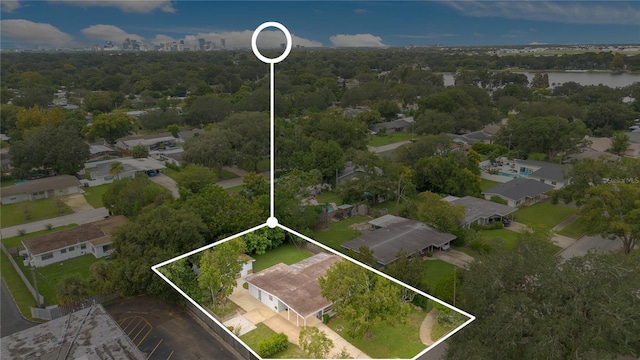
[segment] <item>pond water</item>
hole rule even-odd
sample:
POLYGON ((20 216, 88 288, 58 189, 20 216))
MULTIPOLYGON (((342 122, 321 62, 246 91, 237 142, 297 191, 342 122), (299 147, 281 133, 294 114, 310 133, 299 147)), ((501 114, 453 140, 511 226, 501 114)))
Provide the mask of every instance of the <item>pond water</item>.
MULTIPOLYGON (((613 88, 620 87, 624 87, 640 81, 640 74, 618 73, 616 74, 608 72, 547 72, 549 79, 549 83, 551 87, 572 81, 584 86, 595 85, 601 84, 613 88)), ((444 82, 445 86, 452 86, 454 83, 454 73, 444 73, 444 82)), ((530 82, 535 74, 536 73, 529 72, 515 72, 513 73, 525 74, 530 82)))

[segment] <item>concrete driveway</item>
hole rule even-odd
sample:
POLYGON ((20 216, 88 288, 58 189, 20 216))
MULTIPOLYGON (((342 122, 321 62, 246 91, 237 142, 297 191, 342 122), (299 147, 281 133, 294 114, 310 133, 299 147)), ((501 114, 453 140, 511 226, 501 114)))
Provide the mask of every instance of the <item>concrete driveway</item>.
POLYGON ((152 181, 170 190, 172 193, 173 198, 175 199, 179 198, 179 194, 177 185, 175 181, 171 178, 165 174, 159 173, 158 175, 151 177, 150 176, 151 182, 152 181))
POLYGON ((569 259, 573 257, 586 255, 590 251, 594 251, 599 253, 610 252, 620 252, 623 248, 623 243, 620 239, 612 240, 606 239, 600 236, 583 236, 559 253, 559 256, 565 259, 569 259))

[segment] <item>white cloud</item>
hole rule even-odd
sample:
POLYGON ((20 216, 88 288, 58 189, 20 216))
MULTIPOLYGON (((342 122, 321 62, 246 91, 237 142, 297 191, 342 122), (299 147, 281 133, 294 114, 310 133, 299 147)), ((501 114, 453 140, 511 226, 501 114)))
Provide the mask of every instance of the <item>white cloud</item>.
POLYGON ((154 44, 169 43, 174 42, 172 41, 177 41, 176 39, 166 35, 162 34, 157 34, 154 38, 150 39, 150 42, 154 44))
POLYGON ((28 20, 20 19, 10 19, 8 20, 0 20, 0 27, 3 40, 4 39, 19 41, 25 43, 37 45, 43 45, 66 46, 70 45, 75 42, 72 36, 61 31, 50 24, 44 23, 36 23, 28 20))
MULTIPOLYGON (((225 48, 251 48, 251 40, 254 30, 245 30, 243 31, 214 32, 204 33, 198 33, 194 35, 186 35, 184 38, 185 43, 195 45, 198 39, 203 38, 208 41, 214 42, 217 46, 221 46, 223 38, 225 41, 225 48)), ((264 30, 260 32, 257 41, 258 48, 279 48, 282 43, 286 43, 286 39, 283 33, 278 30, 264 30)), ((321 47, 323 43, 299 37, 292 33, 292 46, 317 47, 321 47)))
POLYGON ((118 8, 124 12, 141 13, 149 13, 159 9, 164 12, 173 13, 177 11, 173 6, 170 0, 106 0, 98 1, 76 0, 50 0, 50 2, 54 2, 83 7, 114 7, 118 8))
POLYGON ((1 10, 4 12, 11 13, 21 7, 20 1, 16 0, 3 0, 0 2, 1 10))
POLYGON ((505 18, 579 24, 627 24, 636 25, 640 23, 640 3, 626 2, 600 2, 582 1, 578 2, 568 1, 554 2, 544 1, 450 1, 445 3, 468 16, 477 17, 500 17, 505 18))
POLYGON ((112 41, 115 43, 122 43, 128 38, 132 40, 143 40, 142 37, 135 34, 128 34, 123 30, 117 27, 112 25, 108 25, 98 24, 89 27, 81 30, 81 31, 85 37, 95 40, 112 41))
POLYGON ((394 37, 413 39, 432 39, 445 38, 461 36, 459 34, 447 33, 427 33, 429 34, 419 35, 394 35, 394 37))
POLYGON ((355 34, 351 35, 347 34, 336 34, 338 35, 331 36, 330 40, 333 45, 337 47, 386 47, 386 45, 382 43, 381 37, 370 34, 355 34))

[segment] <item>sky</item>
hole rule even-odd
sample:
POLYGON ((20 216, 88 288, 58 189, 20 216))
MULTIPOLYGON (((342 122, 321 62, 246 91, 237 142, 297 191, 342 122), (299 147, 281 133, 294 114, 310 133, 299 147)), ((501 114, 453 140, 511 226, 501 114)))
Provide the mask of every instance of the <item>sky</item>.
MULTIPOLYGON (((0 45, 1 49, 66 48, 84 47, 109 41, 119 45, 127 38, 155 44, 184 40, 186 44, 195 44, 200 37, 220 45, 223 37, 227 48, 251 48, 251 35, 257 27, 267 21, 279 22, 291 33, 293 46, 318 47, 386 47, 441 44, 448 46, 555 44, 640 44, 640 1, 483 1, 479 0, 455 1, 234 1, 107 0, 99 1, 75 0, 42 0, 38 1, 0 0, 0 45)), ((271 27, 259 32, 258 47, 278 47, 287 41, 281 31, 271 27)))

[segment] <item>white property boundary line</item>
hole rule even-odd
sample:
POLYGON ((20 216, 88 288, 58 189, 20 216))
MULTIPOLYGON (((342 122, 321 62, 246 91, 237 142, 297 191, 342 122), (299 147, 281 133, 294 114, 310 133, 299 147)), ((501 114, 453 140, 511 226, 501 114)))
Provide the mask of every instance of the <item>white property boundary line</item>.
POLYGON ((426 293, 402 282, 380 271, 353 259, 329 247, 279 223, 275 215, 275 193, 274 189, 275 161, 275 135, 274 112, 274 64, 283 60, 288 56, 292 46, 291 34, 282 24, 275 22, 265 22, 254 31, 251 42, 253 51, 257 58, 266 63, 270 63, 270 132, 271 142, 270 150, 271 154, 270 163, 270 216, 264 224, 256 226, 232 236, 167 260, 152 266, 151 270, 166 282, 225 331, 257 357, 262 359, 256 352, 212 315, 163 274, 159 270, 159 268, 229 241, 265 227, 273 228, 278 227, 298 237, 346 260, 363 267, 368 270, 414 292, 466 316, 468 320, 436 341, 425 349, 416 355, 413 359, 417 359, 456 333, 477 318, 474 316, 426 293), (262 56, 257 48, 256 42, 259 33, 266 27, 276 27, 284 33, 287 39, 287 44, 284 53, 277 58, 271 59, 262 56))

